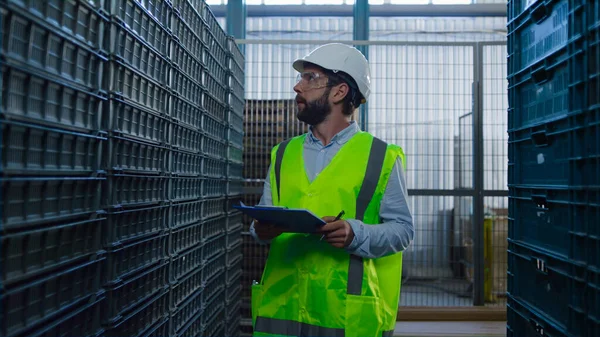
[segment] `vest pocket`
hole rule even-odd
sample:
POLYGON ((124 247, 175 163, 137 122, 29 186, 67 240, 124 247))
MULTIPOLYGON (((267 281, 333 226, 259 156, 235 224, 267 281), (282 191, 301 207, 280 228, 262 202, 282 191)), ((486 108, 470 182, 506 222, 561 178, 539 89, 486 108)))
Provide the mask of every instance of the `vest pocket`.
POLYGON ((369 296, 347 295, 346 304, 346 314, 345 337, 358 336, 378 336, 381 334, 382 322, 380 311, 380 305, 379 298, 369 296))
POLYGON ((251 288, 251 306, 252 324, 255 328, 256 318, 258 316, 259 308, 260 304, 262 300, 262 285, 260 284, 253 284, 251 288))

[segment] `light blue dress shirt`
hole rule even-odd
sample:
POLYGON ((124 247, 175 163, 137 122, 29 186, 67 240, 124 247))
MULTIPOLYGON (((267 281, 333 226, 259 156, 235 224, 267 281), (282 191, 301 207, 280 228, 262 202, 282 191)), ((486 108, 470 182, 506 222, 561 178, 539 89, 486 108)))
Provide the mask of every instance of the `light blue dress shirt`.
MULTIPOLYGON (((362 221, 354 219, 346 219, 353 229, 355 236, 350 245, 346 248, 347 252, 366 258, 376 258, 386 256, 397 252, 406 250, 412 241, 414 236, 413 218, 407 200, 407 192, 404 174, 400 159, 397 159, 385 190, 380 209, 380 217, 383 222, 379 225, 365 225, 362 221)), ((327 166, 335 155, 346 142, 360 130, 356 122, 352 121, 349 126, 334 136, 329 144, 325 146, 310 130, 304 144, 304 159, 306 172, 311 182, 327 166)), ((272 205, 272 198, 269 174, 267 173, 259 205, 272 205)), ((250 227, 250 233, 260 244, 269 244, 256 236, 253 222, 250 227)), ((338 214, 330 214, 335 217, 338 214)))

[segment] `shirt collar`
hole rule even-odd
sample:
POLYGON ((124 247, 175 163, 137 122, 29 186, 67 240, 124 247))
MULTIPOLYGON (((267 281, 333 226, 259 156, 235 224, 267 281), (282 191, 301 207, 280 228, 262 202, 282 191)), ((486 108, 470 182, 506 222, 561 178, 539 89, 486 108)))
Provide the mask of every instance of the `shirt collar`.
MULTIPOLYGON (((360 131, 360 128, 356 122, 357 121, 350 121, 350 125, 338 133, 332 138, 331 143, 337 142, 340 146, 345 143, 353 137, 353 136, 360 131)), ((321 144, 322 142, 314 135, 313 131, 314 127, 310 125, 307 139, 312 143, 317 143, 321 144)))

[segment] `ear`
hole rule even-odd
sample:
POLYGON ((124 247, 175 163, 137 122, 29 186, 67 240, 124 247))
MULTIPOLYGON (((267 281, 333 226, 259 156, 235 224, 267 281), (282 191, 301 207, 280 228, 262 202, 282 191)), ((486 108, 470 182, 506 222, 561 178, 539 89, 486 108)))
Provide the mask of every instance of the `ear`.
POLYGON ((349 94, 350 89, 348 85, 346 83, 342 83, 332 88, 330 96, 334 104, 337 104, 343 101, 345 97, 349 94))

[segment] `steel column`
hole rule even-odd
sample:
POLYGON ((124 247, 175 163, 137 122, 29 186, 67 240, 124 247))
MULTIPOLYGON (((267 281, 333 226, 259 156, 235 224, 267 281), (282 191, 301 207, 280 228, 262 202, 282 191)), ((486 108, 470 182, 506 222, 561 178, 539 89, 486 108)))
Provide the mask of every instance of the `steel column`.
MULTIPOLYGON (((245 0, 229 0, 227 4, 227 10, 226 19, 227 33, 237 39, 245 39, 246 35, 246 22, 247 12, 245 0)), ((245 51, 245 46, 240 44, 240 48, 243 54, 245 51)))
MULTIPOLYGON (((369 41, 369 5, 368 0, 356 0, 353 13, 354 20, 353 31, 353 40, 364 41, 369 41)), ((368 103, 364 103, 359 109, 360 121, 362 130, 368 131, 368 103)), ((368 60, 368 45, 354 46, 361 51, 368 60)))
POLYGON ((484 188, 484 155, 483 122, 483 92, 482 88, 483 78, 483 46, 477 43, 473 49, 474 80, 473 85, 473 181, 475 196, 473 203, 473 239, 474 283, 473 292, 474 290, 473 304, 477 306, 484 305, 484 292, 485 276, 484 271, 485 267, 484 250, 484 196, 483 192, 484 188))

